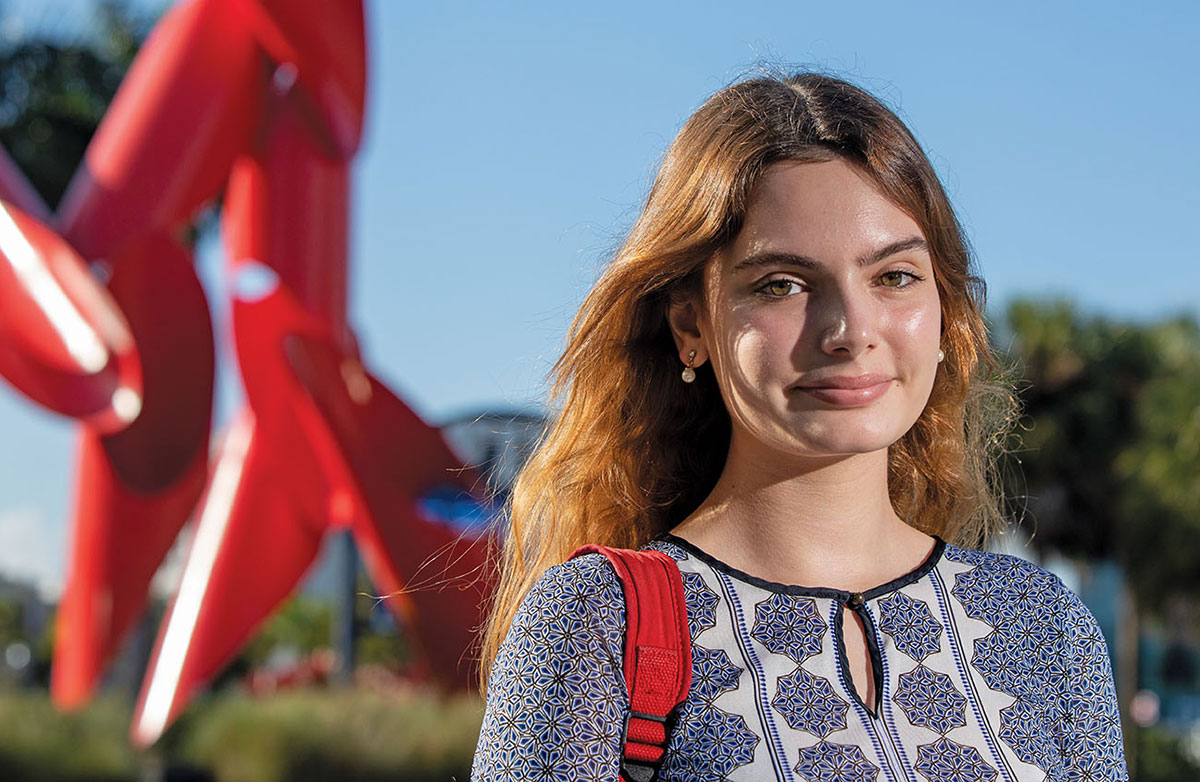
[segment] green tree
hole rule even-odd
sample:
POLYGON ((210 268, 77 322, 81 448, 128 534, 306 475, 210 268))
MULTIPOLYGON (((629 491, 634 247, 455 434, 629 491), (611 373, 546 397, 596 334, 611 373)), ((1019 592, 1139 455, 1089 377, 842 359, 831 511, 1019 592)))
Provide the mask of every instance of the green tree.
POLYGON ((1122 490, 1118 510, 1125 522, 1118 528, 1117 543, 1124 562, 1137 575, 1135 584, 1141 600, 1156 606, 1173 597, 1193 600, 1200 595, 1200 465, 1200 327, 1194 319, 1178 318, 1152 326, 1144 334, 1155 363, 1155 372, 1141 387, 1135 410, 1136 438, 1118 454, 1113 467, 1122 490))
POLYGON ((1123 565, 1139 602, 1152 609, 1169 596, 1200 596, 1200 548, 1193 543, 1200 528, 1200 484, 1196 483, 1200 441, 1200 330, 1195 318, 1181 317, 1149 325, 1083 315, 1070 303, 1021 300, 1009 305, 1001 329, 1010 344, 1001 346, 1018 366, 1026 416, 1013 457, 1020 463, 1005 471, 1026 483, 1009 486, 1010 494, 1027 496, 1035 547, 1073 556, 1114 559, 1123 565))
POLYGON ((295 594, 278 609, 258 631, 242 653, 245 662, 250 669, 266 663, 276 649, 286 648, 300 655, 306 655, 318 649, 327 648, 329 643, 332 610, 328 602, 295 594))
MULTIPOLYGON (((0 142, 25 173, 33 186, 52 209, 58 204, 96 129, 154 19, 131 9, 126 3, 112 0, 97 4, 95 35, 79 40, 60 39, 47 33, 9 43, 0 41, 0 142)), ((6 10, 0 3, 0 16, 6 10)))

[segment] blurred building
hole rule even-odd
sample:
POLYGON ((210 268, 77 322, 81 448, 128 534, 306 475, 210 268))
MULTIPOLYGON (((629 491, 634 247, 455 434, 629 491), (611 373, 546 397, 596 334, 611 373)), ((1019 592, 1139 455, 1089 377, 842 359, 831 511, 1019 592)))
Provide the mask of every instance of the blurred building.
POLYGON ((499 496, 506 496, 516 476, 543 433, 548 420, 544 416, 518 411, 485 411, 477 414, 460 416, 443 423, 441 430, 449 445, 462 460, 482 472, 492 493, 499 496))

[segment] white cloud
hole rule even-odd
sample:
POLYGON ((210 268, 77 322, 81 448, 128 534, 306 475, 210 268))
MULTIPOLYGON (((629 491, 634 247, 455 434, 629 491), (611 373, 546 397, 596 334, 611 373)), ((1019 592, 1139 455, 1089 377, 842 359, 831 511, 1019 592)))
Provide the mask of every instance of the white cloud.
POLYGON ((31 507, 20 507, 0 512, 0 575, 12 580, 33 583, 46 600, 57 601, 62 592, 67 554, 65 530, 62 525, 51 523, 41 511, 31 507))

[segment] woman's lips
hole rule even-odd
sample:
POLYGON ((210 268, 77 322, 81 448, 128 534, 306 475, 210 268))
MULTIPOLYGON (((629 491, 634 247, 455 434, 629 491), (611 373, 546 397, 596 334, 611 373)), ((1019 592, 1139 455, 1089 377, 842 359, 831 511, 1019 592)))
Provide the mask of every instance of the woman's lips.
POLYGON ((834 377, 798 386, 798 390, 802 391, 821 401, 835 406, 850 407, 865 405, 881 397, 890 387, 893 377, 881 375, 867 375, 854 377, 834 377))

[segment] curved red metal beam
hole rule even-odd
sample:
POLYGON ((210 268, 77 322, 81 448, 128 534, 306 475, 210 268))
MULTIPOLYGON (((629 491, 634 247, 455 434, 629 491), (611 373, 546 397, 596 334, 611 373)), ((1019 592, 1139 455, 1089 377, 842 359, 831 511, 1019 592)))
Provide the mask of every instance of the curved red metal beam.
POLYGON ((72 522, 72 538, 67 581, 59 611, 51 692, 57 704, 71 708, 88 700, 106 666, 141 613, 151 578, 198 500, 207 476, 215 358, 208 302, 193 269, 190 252, 169 236, 153 234, 126 248, 118 259, 108 289, 127 319, 142 358, 145 397, 137 418, 122 431, 106 434, 88 425, 79 426, 78 479, 72 522))
POLYGON ((0 201, 0 374, 32 400, 55 412, 79 419, 100 432, 116 432, 127 426, 141 411, 143 396, 142 370, 135 340, 118 304, 74 250, 51 229, 13 205, 0 201))

